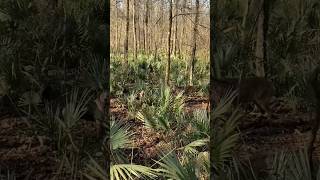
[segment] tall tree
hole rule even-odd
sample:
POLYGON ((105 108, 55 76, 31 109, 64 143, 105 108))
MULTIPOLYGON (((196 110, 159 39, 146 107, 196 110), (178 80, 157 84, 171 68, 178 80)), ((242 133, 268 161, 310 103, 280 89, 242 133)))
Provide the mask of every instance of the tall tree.
MULTIPOLYGON (((181 16, 183 17, 182 20, 182 30, 180 32, 180 36, 179 38, 181 41, 179 44, 179 55, 181 55, 182 47, 183 43, 182 42, 182 40, 186 33, 186 27, 185 29, 186 21, 185 16, 181 16)), ((183 0, 183 2, 181 10, 181 14, 185 14, 186 13, 187 1, 188 0, 183 0)))
POLYGON ((149 52, 149 45, 148 40, 149 36, 148 31, 149 27, 148 29, 149 21, 149 0, 146 0, 145 5, 145 19, 144 23, 145 21, 144 32, 144 48, 147 53, 149 52))
MULTIPOLYGON (((130 1, 129 6, 127 0, 112 0, 112 10, 111 12, 114 18, 111 19, 112 23, 111 34, 111 43, 114 52, 122 52, 124 60, 123 61, 123 65, 127 64, 128 56, 132 53, 132 57, 137 58, 139 54, 145 52, 156 57, 164 53, 167 57, 168 28, 169 24, 168 20, 169 12, 169 0, 153 1, 155 0, 140 0, 130 1), (128 22, 128 16, 129 18, 129 25, 128 22)), ((170 47, 171 55, 177 55, 183 59, 184 63, 189 64, 193 42, 192 43, 193 37, 194 20, 195 0, 172 0, 173 5, 172 10, 173 15, 172 22, 171 38, 170 47)), ((206 27, 198 24, 198 31, 197 36, 198 40, 197 45, 197 56, 205 57, 209 57, 209 40, 203 41, 204 37, 208 39, 209 34, 206 27), (199 38, 203 39, 199 44, 199 38)), ((199 15, 199 22, 205 22, 209 23, 209 17, 199 15)), ((189 78, 188 66, 184 71, 185 76, 189 78)), ((201 1, 200 2, 200 11, 201 9, 201 1)))
POLYGON ((141 17, 140 19, 140 12, 139 14, 140 9, 140 5, 139 7, 141 1, 139 0, 138 1, 138 3, 136 3, 136 21, 137 27, 136 32, 137 30, 136 34, 137 32, 137 52, 139 52, 139 50, 140 50, 142 46, 141 44, 142 40, 140 39, 142 39, 141 34, 141 30, 140 25, 141 27, 140 21, 141 17))
MULTIPOLYGON (((248 17, 249 13, 250 5, 252 1, 250 0, 244 0, 243 3, 243 10, 241 26, 241 45, 242 49, 250 49, 250 44, 252 43, 248 43, 249 40, 247 32, 247 23, 249 16, 248 17)), ((240 57, 243 59, 248 59, 248 51, 246 51, 244 50, 240 52, 240 57)), ((254 71, 253 62, 254 61, 248 61, 250 70, 254 71)))
POLYGON ((133 2, 133 6, 132 8, 133 14, 132 12, 133 16, 133 37, 134 53, 134 59, 137 59, 137 42, 136 35, 137 31, 136 22, 136 1, 138 0, 134 0, 133 2))
POLYGON ((196 8, 194 24, 193 31, 192 47, 191 51, 191 55, 189 63, 189 85, 192 86, 193 86, 193 74, 196 61, 196 57, 197 43, 197 36, 199 16, 199 10, 200 4, 199 0, 196 0, 196 8))
POLYGON ((174 55, 177 55, 178 43, 179 45, 178 40, 178 18, 179 20, 178 12, 179 4, 179 0, 176 0, 175 3, 175 28, 174 41, 173 45, 174 43, 174 55))
POLYGON ((130 24, 129 22, 130 18, 129 16, 130 12, 129 14, 130 10, 130 0, 126 0, 126 34, 125 39, 124 46, 125 62, 127 66, 128 62, 128 54, 129 38, 129 24, 130 24))
MULTIPOLYGON (((115 41, 115 45, 116 53, 119 53, 120 40, 119 31, 119 21, 116 20, 116 26, 115 41)), ((115 0, 116 17, 117 20, 119 17, 119 13, 118 4, 117 0, 115 0)))
POLYGON ((264 64, 266 60, 266 54, 267 56, 266 49, 267 48, 266 46, 268 26, 268 16, 269 11, 268 10, 269 2, 266 0, 260 0, 259 3, 259 7, 260 11, 258 13, 257 32, 256 49, 255 54, 256 58, 255 62, 256 68, 256 76, 263 77, 265 76, 265 71, 264 64))
POLYGON ((172 16, 173 6, 173 0, 169 0, 170 4, 169 11, 169 22, 168 37, 167 56, 167 63, 165 77, 165 82, 167 86, 169 86, 170 78, 170 74, 171 58, 171 42, 172 26, 172 22, 173 14, 172 16))

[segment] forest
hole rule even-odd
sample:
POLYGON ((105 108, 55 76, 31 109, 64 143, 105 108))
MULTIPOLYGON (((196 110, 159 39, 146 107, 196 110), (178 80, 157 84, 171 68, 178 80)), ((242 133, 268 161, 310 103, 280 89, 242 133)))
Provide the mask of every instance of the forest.
POLYGON ((209 3, 205 1, 120 1, 107 2, 109 7, 105 7, 105 1, 83 0, 79 1, 17 0, 5 0, 0 2, 1 18, 0 30, 1 70, 0 170, 1 179, 161 179, 175 178, 184 179, 208 179, 209 161, 208 151, 209 135, 209 118, 206 110, 208 102, 209 64, 209 3), (195 162, 199 162, 195 168, 190 165, 195 162), (188 172, 193 173, 192 177, 188 177, 188 172))
MULTIPOLYGON (((108 53, 107 42, 109 37, 107 31, 107 20, 110 13, 106 13, 105 1, 87 0, 76 1, 20 0, 0 0, 0 97, 0 179, 12 180, 16 179, 102 179, 96 175, 98 170, 97 164, 105 168, 102 174, 106 173, 109 165, 108 146, 109 136, 106 124, 109 111, 104 111, 109 106, 109 93, 106 93, 110 82, 108 77, 109 63, 106 58, 108 53)), ((103 179, 110 179, 106 175, 103 179)))
POLYGON ((263 179, 300 180, 316 180, 320 178, 318 130, 320 126, 320 58, 320 2, 313 0, 223 0, 215 1, 199 0, 1 0, 0 5, 0 179, 64 179, 117 180, 140 179, 205 180, 259 180, 263 179))
POLYGON ((135 171, 140 173, 142 179, 209 179, 209 123, 208 104, 209 98, 208 89, 210 68, 209 67, 209 34, 210 30, 209 1, 198 0, 194 1, 184 0, 169 1, 165 0, 127 0, 123 1, 111 0, 111 8, 110 45, 111 53, 110 72, 111 79, 110 90, 111 94, 110 101, 111 126, 119 127, 116 134, 110 128, 111 147, 115 152, 111 157, 111 163, 110 176, 124 178, 131 177, 128 172, 135 171), (115 135, 117 142, 111 140, 115 135))
POLYGON ((319 45, 320 5, 318 1, 310 0, 270 0, 247 0, 241 1, 232 0, 228 1, 211 1, 210 6, 210 71, 210 102, 216 102, 215 107, 211 107, 210 126, 210 179, 286 179, 290 180, 319 179, 319 141, 317 137, 319 126, 319 92, 319 45), (234 106, 234 99, 238 105, 234 106))

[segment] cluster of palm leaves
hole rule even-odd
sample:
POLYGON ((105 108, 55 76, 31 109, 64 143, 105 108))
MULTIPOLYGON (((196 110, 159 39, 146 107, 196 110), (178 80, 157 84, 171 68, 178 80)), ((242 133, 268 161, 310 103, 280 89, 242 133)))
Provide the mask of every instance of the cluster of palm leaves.
MULTIPOLYGON (((133 143, 133 135, 132 128, 123 121, 116 119, 112 120, 110 126, 110 142, 111 148, 110 152, 112 161, 110 169, 110 177, 107 177, 108 170, 99 159, 90 157, 87 167, 83 172, 84 176, 90 179, 115 179, 115 180, 136 178, 145 179, 175 179, 179 180, 186 179, 208 179, 210 166, 209 159, 209 118, 205 110, 196 110, 193 114, 185 115, 183 110, 184 106, 184 96, 182 92, 176 94, 168 87, 151 88, 147 89, 145 85, 139 88, 145 88, 144 96, 137 99, 136 93, 132 93, 128 98, 128 110, 135 113, 138 120, 142 120, 145 127, 149 128, 156 133, 159 129, 166 134, 176 134, 177 138, 172 139, 170 143, 179 145, 160 148, 158 157, 152 166, 148 166, 144 164, 138 164, 131 162, 134 160, 128 158, 128 151, 132 151, 136 148, 133 143)), ((133 92, 139 92, 139 90, 133 92)))
POLYGON ((145 125, 151 128, 156 129, 160 129, 167 130, 172 129, 172 125, 177 123, 181 117, 183 112, 182 112, 184 104, 183 92, 181 92, 175 96, 170 92, 170 88, 166 87, 160 89, 160 93, 152 92, 153 99, 152 97, 149 99, 150 103, 147 102, 143 108, 142 111, 137 113, 137 119, 143 121, 145 125))

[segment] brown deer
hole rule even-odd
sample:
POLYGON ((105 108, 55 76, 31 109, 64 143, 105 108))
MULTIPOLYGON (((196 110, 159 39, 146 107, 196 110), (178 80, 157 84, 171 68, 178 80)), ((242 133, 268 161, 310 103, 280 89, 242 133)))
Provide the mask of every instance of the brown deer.
POLYGON ((222 96, 225 95, 228 90, 237 91, 237 97, 234 102, 234 104, 244 104, 252 102, 257 105, 261 112, 266 113, 271 113, 269 106, 273 99, 274 93, 274 89, 273 85, 271 81, 261 77, 251 77, 253 78, 237 79, 225 79, 221 80, 215 79, 213 81, 214 85, 213 94, 215 100, 215 104, 219 102, 222 96))
POLYGON ((82 118, 86 120, 92 120, 96 121, 97 136, 100 137, 102 137, 104 133, 104 128, 103 122, 105 118, 105 107, 107 94, 106 92, 102 92, 95 100, 89 103, 87 112, 85 114, 82 118))
POLYGON ((107 94, 106 92, 102 92, 99 97, 95 100, 96 108, 97 106, 96 111, 97 111, 95 117, 97 128, 98 129, 97 132, 100 137, 104 134, 103 131, 104 129, 103 122, 105 119, 106 114, 105 113, 105 106, 106 102, 107 94))

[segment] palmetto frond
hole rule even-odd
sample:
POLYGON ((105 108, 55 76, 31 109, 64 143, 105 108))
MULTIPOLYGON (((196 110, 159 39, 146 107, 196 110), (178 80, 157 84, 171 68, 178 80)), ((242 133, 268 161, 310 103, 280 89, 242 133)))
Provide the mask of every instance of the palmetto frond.
POLYGON ((106 66, 106 60, 102 58, 103 57, 96 55, 92 54, 88 57, 90 58, 89 60, 90 62, 88 70, 88 78, 85 83, 90 87, 94 87, 94 89, 99 90, 104 90, 106 87, 105 81, 106 83, 108 77, 106 75, 107 71, 106 66))
POLYGON ((185 165, 182 165, 175 153, 171 152, 168 154, 164 154, 162 158, 162 161, 157 162, 160 166, 161 167, 159 171, 168 179, 177 180, 193 180, 197 179, 196 172, 194 164, 190 162, 185 165))
POLYGON ((191 122, 197 129, 197 132, 201 133, 204 136, 209 137, 210 121, 208 116, 207 115, 207 111, 205 110, 196 110, 193 112, 193 116, 191 122))
POLYGON ((39 93, 30 91, 26 92, 25 92, 20 99, 18 103, 19 103, 19 106, 24 106, 31 105, 35 106, 39 104, 41 101, 41 99, 39 93))
POLYGON ((157 170, 152 169, 152 168, 140 165, 130 164, 115 164, 117 165, 112 165, 110 169, 110 179, 113 180, 121 180, 132 179, 137 178, 146 177, 149 179, 156 179, 157 177, 157 170))
POLYGON ((188 154, 191 154, 192 156, 196 156, 200 153, 198 149, 196 149, 200 147, 208 146, 209 142, 209 139, 205 138, 207 139, 202 139, 196 140, 183 147, 183 151, 188 154))
POLYGON ((145 106, 142 110, 137 113, 136 118, 144 122, 146 126, 148 126, 152 128, 157 129, 169 130, 174 122, 177 122, 182 115, 183 114, 184 100, 183 94, 181 93, 174 97, 174 96, 171 91, 170 88, 162 88, 159 92, 155 93, 152 98, 155 102, 152 102, 152 105, 149 105, 145 104, 145 106), (160 94, 160 98, 156 96, 160 94))
POLYGON ((75 89, 70 95, 70 96, 66 98, 66 105, 63 109, 62 112, 63 120, 62 124, 63 123, 65 127, 70 128, 74 126, 80 119, 85 113, 87 109, 87 105, 88 103, 92 98, 92 96, 90 96, 90 91, 86 90, 82 93, 80 97, 79 98, 78 89, 75 89))
POLYGON ((218 104, 216 109, 212 112, 211 117, 212 118, 210 123, 212 123, 213 130, 211 131, 210 138, 211 143, 210 144, 210 158, 212 165, 214 168, 214 174, 218 174, 222 173, 225 164, 231 160, 233 156, 232 153, 237 143, 239 137, 239 133, 237 131, 237 123, 241 116, 240 112, 238 110, 234 110, 230 116, 228 117, 225 116, 225 113, 230 111, 232 102, 236 96, 235 91, 230 93, 230 92, 226 94, 218 104))
POLYGON ((158 173, 156 169, 152 169, 152 168, 140 165, 130 164, 112 164, 110 168, 110 177, 111 178, 107 177, 107 170, 100 165, 93 159, 91 158, 88 164, 87 163, 88 173, 83 173, 85 177, 86 177, 91 180, 132 180, 136 178, 140 178, 144 177, 150 179, 156 179, 158 175, 157 176, 158 173))
MULTIPOLYGON (((129 127, 123 124, 123 122, 119 121, 112 120, 110 123, 110 143, 112 156, 113 154, 112 163, 110 169, 110 180, 124 180, 138 178, 145 177, 149 179, 155 179, 157 176, 157 170, 150 167, 140 165, 132 164, 123 164, 127 161, 124 159, 127 159, 123 153, 123 149, 132 147, 132 143, 131 139, 133 134, 129 131, 129 127)), ((96 161, 90 157, 90 160, 87 166, 88 171, 83 175, 90 179, 109 179, 107 171, 109 171, 103 167, 96 161)))
POLYGON ((110 143, 112 149, 115 150, 119 148, 130 148, 131 146, 131 136, 134 134, 129 131, 129 127, 124 125, 122 122, 118 121, 111 121, 110 135, 111 142, 110 143))

